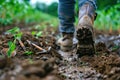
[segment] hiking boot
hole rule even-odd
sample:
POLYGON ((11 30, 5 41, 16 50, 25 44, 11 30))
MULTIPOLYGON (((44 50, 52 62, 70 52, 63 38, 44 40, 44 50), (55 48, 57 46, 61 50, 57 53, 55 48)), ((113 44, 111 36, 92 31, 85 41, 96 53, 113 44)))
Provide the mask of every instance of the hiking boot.
POLYGON ((59 45, 61 50, 65 52, 70 51, 72 49, 73 45, 73 33, 62 33, 62 35, 63 37, 58 40, 58 45, 59 45))
POLYGON ((94 21, 96 17, 95 9, 94 9, 93 5, 89 3, 86 3, 80 8, 79 13, 79 19, 78 26, 76 32, 76 37, 78 40, 77 49, 77 53, 79 57, 83 56, 84 55, 91 55, 95 54, 94 40, 94 36, 93 27, 94 21))

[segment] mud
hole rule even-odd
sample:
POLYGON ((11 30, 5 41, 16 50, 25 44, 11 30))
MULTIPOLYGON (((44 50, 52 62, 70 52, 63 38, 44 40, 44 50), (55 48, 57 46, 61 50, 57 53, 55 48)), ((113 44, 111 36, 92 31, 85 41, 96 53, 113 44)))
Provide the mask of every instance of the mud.
POLYGON ((37 38, 33 35, 30 33, 33 31, 37 31, 37 30, 33 28, 28 29, 30 28, 22 29, 21 31, 23 34, 21 40, 21 42, 17 41, 16 43, 16 47, 15 52, 12 53, 12 57, 10 58, 7 57, 8 43, 9 41, 13 41, 14 39, 13 35, 7 34, 1 34, 0 37, 0 80, 120 80, 120 37, 119 32, 108 33, 103 31, 96 31, 95 40, 95 44, 96 52, 97 53, 92 56, 88 56, 86 55, 79 58, 78 59, 78 55, 76 53, 76 48, 75 48, 69 52, 63 52, 59 50, 59 46, 57 46, 56 42, 59 36, 57 31, 55 31, 51 26, 43 31, 43 35, 37 38), (28 55, 24 53, 26 52, 24 51, 31 51, 33 54, 28 55), (22 42, 24 46, 21 45, 22 42))

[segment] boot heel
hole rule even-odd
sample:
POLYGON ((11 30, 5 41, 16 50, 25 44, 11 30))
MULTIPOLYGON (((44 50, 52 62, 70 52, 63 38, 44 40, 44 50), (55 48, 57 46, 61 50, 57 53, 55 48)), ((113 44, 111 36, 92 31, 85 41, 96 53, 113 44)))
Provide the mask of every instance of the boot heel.
POLYGON ((77 49, 77 53, 79 57, 86 55, 90 55, 88 56, 95 54, 95 49, 94 45, 93 34, 90 30, 91 29, 83 28, 81 30, 81 28, 77 30, 77 35, 76 36, 78 40, 77 49))

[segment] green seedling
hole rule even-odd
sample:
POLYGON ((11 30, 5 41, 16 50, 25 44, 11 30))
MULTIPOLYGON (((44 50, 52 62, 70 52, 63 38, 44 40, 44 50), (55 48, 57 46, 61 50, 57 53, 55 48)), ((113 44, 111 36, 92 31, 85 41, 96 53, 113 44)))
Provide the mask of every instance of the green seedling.
POLYGON ((112 51, 114 51, 120 48, 119 46, 114 46, 112 49, 112 51))
POLYGON ((36 38, 43 36, 42 35, 42 31, 36 32, 37 31, 33 31, 30 33, 34 36, 36 36, 36 38))
POLYGON ((22 35, 22 32, 19 31, 21 30, 17 27, 14 28, 9 30, 8 29, 7 33, 11 34, 15 37, 13 38, 20 40, 22 35))
POLYGON ((36 31, 32 31, 31 34, 34 36, 37 32, 36 31))
POLYGON ((15 50, 16 46, 14 42, 10 41, 8 43, 9 48, 7 52, 7 56, 10 57, 11 57, 12 52, 15 50))
POLYGON ((16 40, 20 40, 22 35, 22 32, 19 31, 21 30, 17 27, 14 28, 9 30, 8 29, 7 33, 12 34, 14 37, 14 41, 13 42, 11 41, 8 42, 9 50, 8 48, 7 55, 9 57, 11 57, 12 52, 15 50, 16 46, 15 43, 16 45, 16 40))
POLYGON ((20 32, 14 35, 15 40, 16 39, 21 40, 22 34, 22 32, 20 32))
POLYGON ((6 32, 12 34, 14 35, 16 33, 20 31, 21 30, 17 27, 15 27, 11 29, 6 32))
POLYGON ((23 54, 28 55, 32 55, 34 53, 31 51, 25 51, 25 53, 23 54))
POLYGON ((41 31, 37 33, 36 36, 37 38, 42 36, 42 31, 41 31))

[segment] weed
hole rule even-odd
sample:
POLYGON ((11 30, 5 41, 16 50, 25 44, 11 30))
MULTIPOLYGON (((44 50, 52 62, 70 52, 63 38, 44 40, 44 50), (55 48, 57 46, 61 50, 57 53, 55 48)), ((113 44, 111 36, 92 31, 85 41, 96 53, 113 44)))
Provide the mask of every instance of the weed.
POLYGON ((114 46, 112 49, 112 51, 118 50, 120 47, 118 46, 114 46))
POLYGON ((37 38, 42 36, 43 32, 42 31, 36 32, 38 31, 32 31, 31 34, 37 38))
POLYGON ((36 31, 32 31, 31 33, 34 37, 37 32, 36 31))
POLYGON ((32 55, 34 53, 31 51, 25 51, 24 54, 27 55, 32 55))
POLYGON ((15 35, 14 34, 16 33, 20 31, 21 30, 17 27, 15 27, 7 31, 7 33, 15 35))
POLYGON ((16 46, 14 42, 9 41, 8 44, 9 48, 7 52, 7 56, 10 57, 11 57, 11 53, 15 50, 16 46))
POLYGON ((8 48, 7 55, 9 57, 11 57, 12 52, 15 51, 16 46, 15 43, 16 45, 16 40, 20 40, 22 35, 22 31, 21 33, 20 30, 18 27, 14 27, 14 28, 7 31, 7 33, 12 34, 14 37, 14 41, 13 42, 11 41, 8 42, 9 50, 8 48))
POLYGON ((37 38, 42 36, 42 31, 39 31, 36 35, 37 38))
POLYGON ((12 34, 14 37, 14 39, 16 39, 20 40, 22 35, 22 31, 21 33, 20 30, 18 27, 15 27, 7 31, 8 34, 12 34))

